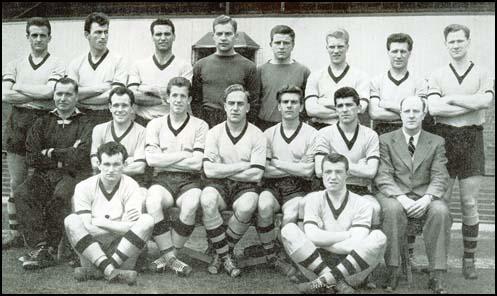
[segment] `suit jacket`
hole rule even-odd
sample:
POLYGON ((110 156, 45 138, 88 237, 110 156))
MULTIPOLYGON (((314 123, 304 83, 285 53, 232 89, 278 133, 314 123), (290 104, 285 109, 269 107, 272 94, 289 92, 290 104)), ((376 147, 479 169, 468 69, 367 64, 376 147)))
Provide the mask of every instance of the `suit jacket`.
POLYGON ((378 172, 375 178, 375 183, 381 193, 387 197, 391 197, 404 194, 413 193, 419 196, 430 194, 441 199, 447 189, 449 178, 448 172, 446 167, 447 159, 445 153, 445 143, 444 139, 438 136, 422 130, 419 137, 413 160, 411 158, 402 128, 392 132, 384 134, 380 136, 380 163, 378 172))

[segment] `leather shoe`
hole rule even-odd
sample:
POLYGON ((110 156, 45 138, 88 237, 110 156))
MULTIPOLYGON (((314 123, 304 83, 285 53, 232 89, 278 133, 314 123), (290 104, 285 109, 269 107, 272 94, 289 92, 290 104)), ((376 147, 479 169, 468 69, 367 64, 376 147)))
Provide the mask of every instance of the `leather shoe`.
POLYGON ((465 278, 465 279, 474 280, 478 278, 478 276, 476 272, 475 262, 474 259, 470 258, 466 259, 465 257, 463 260, 462 271, 465 278))
POLYGON ((443 287, 442 280, 437 278, 430 278, 428 282, 428 288, 432 290, 435 294, 448 294, 447 290, 443 287))

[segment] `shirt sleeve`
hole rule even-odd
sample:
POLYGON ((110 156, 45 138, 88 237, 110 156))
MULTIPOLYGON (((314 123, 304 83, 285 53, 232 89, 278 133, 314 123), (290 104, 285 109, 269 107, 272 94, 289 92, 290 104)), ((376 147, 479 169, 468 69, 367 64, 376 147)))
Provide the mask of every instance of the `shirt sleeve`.
POLYGON ((265 169, 266 159, 267 141, 265 136, 259 130, 259 133, 253 136, 256 138, 252 140, 254 141, 252 145, 250 163, 251 161, 251 167, 254 167, 259 168, 263 170, 265 169))
POLYGON ((93 128, 91 142, 90 157, 96 156, 97 154, 98 147, 103 143, 102 135, 103 133, 101 130, 102 125, 97 125, 93 128))
POLYGON ((311 127, 310 131, 310 135, 308 137, 306 144, 303 162, 308 162, 306 163, 314 162, 315 149, 314 146, 316 142, 316 138, 318 134, 317 130, 311 127))
POLYGON ((379 144, 379 137, 377 133, 373 130, 369 130, 370 134, 368 142, 366 154, 367 160, 374 158, 378 159, 379 160, 380 159, 379 144))
POLYGON ((428 82, 426 78, 418 78, 416 82, 416 88, 415 92, 416 96, 423 98, 427 98, 428 94, 428 82))
POLYGON ((119 57, 117 61, 117 63, 114 74, 113 80, 111 84, 112 85, 126 86, 127 85, 128 75, 127 70, 128 72, 126 60, 125 61, 124 57, 119 57))
POLYGON ((326 134, 325 131, 329 131, 330 130, 326 128, 317 132, 317 134, 315 138, 314 147, 314 152, 313 150, 314 155, 326 155, 332 152, 332 148, 329 142, 326 138, 326 134))
POLYGON ((16 82, 17 72, 16 65, 16 61, 14 61, 9 63, 8 63, 6 67, 3 71, 2 76, 2 82, 7 81, 11 82, 15 84, 16 82))
POLYGON ((495 98, 494 87, 494 79, 492 79, 488 71, 485 70, 480 73, 482 73, 480 79, 480 86, 479 93, 486 93, 488 92, 492 94, 493 98, 495 98))
POLYGON ((273 129, 269 128, 264 131, 264 135, 266 139, 266 158, 269 162, 271 160, 273 156, 272 145, 272 138, 273 132, 272 134, 273 129))
POLYGON ((372 220, 373 210, 371 206, 369 206, 369 202, 366 201, 361 203, 362 206, 358 208, 352 220, 351 224, 351 228, 354 227, 362 227, 370 229, 371 227, 372 220))
POLYGON ((381 91, 381 83, 380 85, 381 78, 382 77, 378 76, 374 78, 373 78, 370 83, 370 92, 369 97, 370 99, 375 98, 381 100, 381 95, 380 97, 381 91))
POLYGON ((360 72, 358 76, 358 80, 356 84, 356 90, 362 100, 369 102, 370 94, 370 80, 369 76, 365 73, 364 72, 360 72))
POLYGON ((433 95, 437 94, 435 95, 443 96, 443 94, 441 88, 441 87, 437 78, 437 72, 435 72, 429 77, 428 82, 428 92, 427 96, 433 95))
POLYGON ((139 70, 138 62, 135 62, 130 68, 128 80, 128 84, 127 85, 128 87, 133 86, 139 86, 142 82, 140 75, 139 70))
POLYGON ((55 64, 53 69, 48 80, 49 81, 57 81, 64 77, 66 75, 66 71, 65 66, 60 59, 56 59, 54 64, 55 64))
POLYGON ((187 79, 191 82, 192 82, 193 73, 193 69, 191 65, 185 62, 185 63, 181 71, 181 76, 187 79))
POLYGON ((160 122, 157 121, 157 119, 152 119, 147 125, 146 130, 145 143, 145 147, 150 146, 156 146, 154 147, 160 148, 159 135, 159 130, 160 122))
POLYGON ((319 194, 323 193, 321 192, 317 192, 315 193, 311 193, 304 197, 306 200, 304 210, 304 225, 307 224, 314 224, 320 228, 323 228, 322 216, 320 202, 319 194))
POLYGON ((216 162, 217 159, 219 159, 219 148, 217 144, 216 138, 217 138, 216 134, 217 130, 214 128, 208 131, 206 136, 205 147, 204 156, 203 160, 206 161, 216 162))
POLYGON ((146 139, 145 141, 146 135, 146 129, 144 129, 138 134, 137 141, 133 157, 135 162, 141 161, 142 162, 146 162, 145 153, 145 145, 146 139))
POLYGON ((79 72, 80 62, 80 58, 78 57, 70 62, 68 67, 67 68, 67 76, 77 82, 79 82, 79 72))
POLYGON ((320 72, 318 71, 314 71, 316 72, 311 72, 311 73, 308 78, 305 89, 305 93, 306 99, 312 96, 314 96, 319 97, 319 93, 318 84, 319 76, 320 72))
POLYGON ((78 184, 77 184, 74 191, 73 199, 74 209, 74 213, 79 215, 82 214, 91 214, 92 206, 92 196, 94 196, 90 193, 88 188, 83 188, 85 187, 84 185, 88 183, 86 182, 82 182, 78 184))
POLYGON ((137 182, 130 178, 131 179, 126 179, 129 181, 128 185, 126 189, 126 197, 124 201, 124 211, 123 215, 125 215, 131 210, 135 210, 139 212, 140 213, 142 213, 142 208, 143 208, 142 204, 145 198, 142 191, 139 186, 137 182))
POLYGON ((208 130, 208 125, 205 121, 201 120, 200 119, 200 123, 195 133, 195 137, 194 141, 193 150, 196 151, 203 153, 205 152, 205 146, 206 138, 209 128, 208 130))

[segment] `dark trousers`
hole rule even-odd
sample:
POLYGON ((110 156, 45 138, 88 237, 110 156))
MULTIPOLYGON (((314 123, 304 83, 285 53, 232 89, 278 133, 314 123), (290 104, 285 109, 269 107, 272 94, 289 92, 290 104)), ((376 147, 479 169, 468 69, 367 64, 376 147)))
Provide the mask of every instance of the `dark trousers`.
POLYGON ((77 179, 63 172, 53 171, 41 172, 35 171, 33 175, 27 179, 17 189, 14 193, 17 209, 17 215, 21 232, 24 236, 29 247, 33 248, 42 243, 47 243, 48 246, 57 247, 63 235, 64 227, 64 218, 72 211, 71 201, 75 186, 81 179, 77 179))

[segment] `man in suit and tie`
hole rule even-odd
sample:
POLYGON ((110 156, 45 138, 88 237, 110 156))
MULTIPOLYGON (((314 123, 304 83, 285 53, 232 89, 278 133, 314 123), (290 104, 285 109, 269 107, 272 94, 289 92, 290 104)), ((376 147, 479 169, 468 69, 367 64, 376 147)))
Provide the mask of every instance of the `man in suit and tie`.
POLYGON ((442 275, 446 272, 450 238, 450 230, 452 221, 447 203, 442 198, 447 189, 449 176, 446 167, 447 159, 445 155, 444 139, 440 137, 427 132, 422 129, 422 122, 426 114, 425 102, 420 97, 412 96, 400 101, 400 114, 403 125, 400 129, 380 136, 380 163, 375 182, 379 192, 376 196, 382 208, 382 229, 388 240, 385 255, 385 261, 390 273, 390 277, 387 283, 387 288, 394 290, 398 282, 401 248, 408 224, 417 223, 424 226, 423 233, 430 271, 428 286, 434 293, 441 294, 447 293, 442 284, 442 275))

